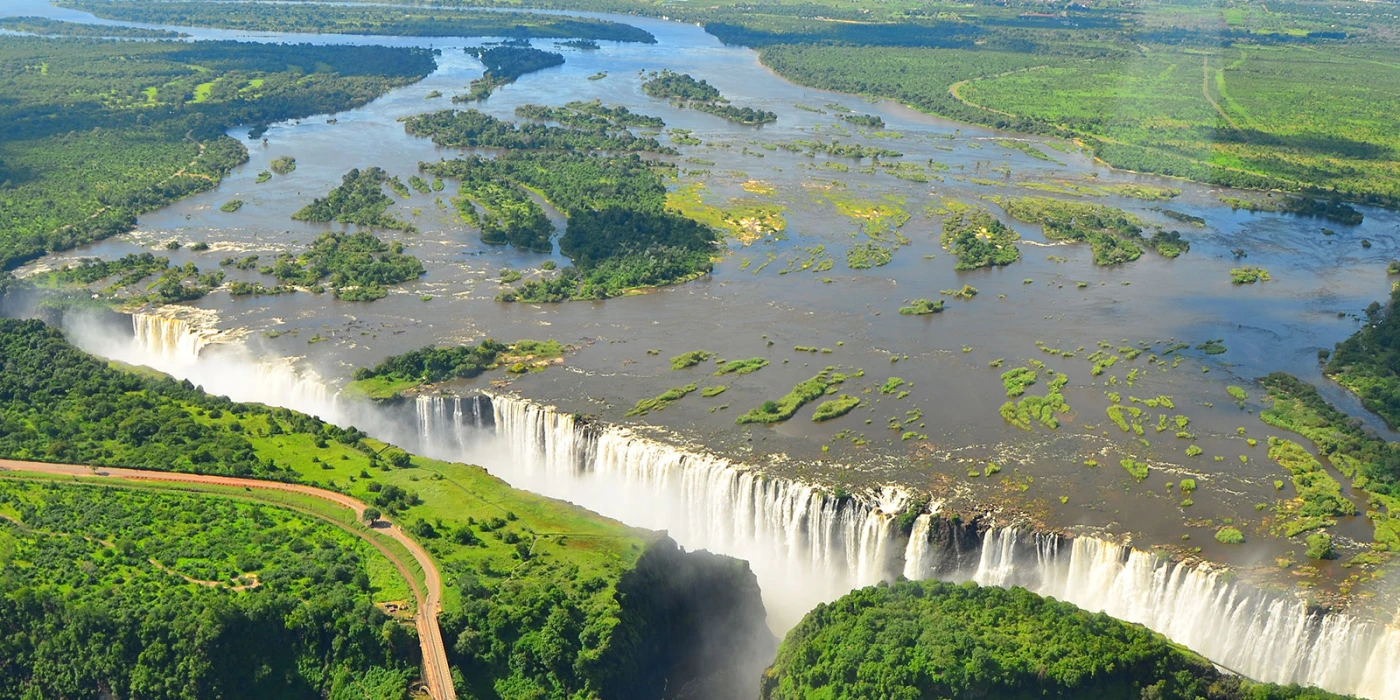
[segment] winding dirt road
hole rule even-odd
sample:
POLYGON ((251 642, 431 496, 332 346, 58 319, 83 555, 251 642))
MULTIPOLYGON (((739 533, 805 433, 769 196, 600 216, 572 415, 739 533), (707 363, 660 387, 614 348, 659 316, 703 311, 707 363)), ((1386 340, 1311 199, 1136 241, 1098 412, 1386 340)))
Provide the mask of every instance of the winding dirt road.
MULTIPOLYGON (((375 547, 395 565, 414 591, 417 603, 416 626, 422 649, 424 681, 433 700, 457 700, 436 615, 440 612, 441 580, 438 570, 425 550, 398 527, 382 519, 373 530, 398 541, 407 548, 424 572, 427 591, 421 589, 405 562, 379 542, 365 533, 311 512, 291 507, 298 511, 326 521, 358 536, 375 547)), ((241 478, 65 464, 56 464, 0 459, 0 472, 9 471, 65 476, 241 487, 252 490, 292 492, 325 500, 353 511, 357 520, 362 520, 366 504, 340 493, 301 485, 241 478)))

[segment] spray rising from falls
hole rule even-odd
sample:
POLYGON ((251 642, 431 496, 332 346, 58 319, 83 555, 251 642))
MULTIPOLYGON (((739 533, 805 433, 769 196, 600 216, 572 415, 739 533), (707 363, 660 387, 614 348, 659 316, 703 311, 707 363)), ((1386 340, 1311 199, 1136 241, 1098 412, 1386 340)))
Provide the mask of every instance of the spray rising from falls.
POLYGON ((342 425, 352 424, 357 416, 347 412, 336 395, 314 371, 297 368, 295 358, 258 358, 241 342, 226 342, 229 338, 215 330, 197 327, 184 319, 159 314, 137 313, 132 315, 132 335, 127 338, 113 338, 109 333, 86 324, 70 325, 67 329, 72 340, 86 351, 135 365, 147 366, 202 387, 209 393, 227 396, 235 401, 254 402, 294 409, 342 425))
POLYGON ((1303 684, 1384 700, 1400 700, 1400 630, 1342 614, 1311 610, 1299 600, 1257 590, 1209 566, 1178 563, 1107 541, 981 526, 923 513, 902 534, 896 516, 910 504, 907 494, 888 488, 871 495, 839 498, 814 486, 756 473, 742 465, 714 456, 678 449, 619 428, 593 424, 554 409, 506 396, 489 399, 502 456, 471 452, 485 420, 480 399, 419 398, 417 408, 420 430, 467 450, 466 456, 520 487, 563 498, 636 526, 665 530, 687 547, 703 548, 749 560, 759 578, 774 626, 785 630, 816 602, 831 600, 853 588, 897 577, 973 580, 986 585, 1016 585, 1150 627, 1237 672, 1260 681, 1303 684))

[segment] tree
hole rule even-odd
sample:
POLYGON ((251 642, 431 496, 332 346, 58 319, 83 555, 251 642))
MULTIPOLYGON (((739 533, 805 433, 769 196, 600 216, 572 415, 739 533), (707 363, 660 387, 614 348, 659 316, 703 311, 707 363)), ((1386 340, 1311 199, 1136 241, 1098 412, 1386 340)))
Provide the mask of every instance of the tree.
POLYGON ((363 512, 362 517, 365 522, 372 527, 381 518, 381 513, 378 509, 371 507, 367 507, 363 512))

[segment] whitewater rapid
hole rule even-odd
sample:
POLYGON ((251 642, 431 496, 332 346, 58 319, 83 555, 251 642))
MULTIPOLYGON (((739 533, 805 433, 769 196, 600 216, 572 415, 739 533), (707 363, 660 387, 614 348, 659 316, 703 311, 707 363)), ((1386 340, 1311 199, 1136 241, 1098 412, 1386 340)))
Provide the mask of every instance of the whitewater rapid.
POLYGON ((1301 599, 1256 589, 1207 564, 1187 564, 1093 537, 1068 537, 1004 527, 981 527, 940 517, 934 502, 902 529, 899 514, 918 506, 904 490, 892 487, 842 495, 814 485, 764 475, 749 467, 699 450, 687 450, 512 396, 420 397, 412 402, 412 416, 337 398, 314 373, 299 372, 290 360, 258 361, 245 349, 212 351, 204 333, 180 321, 136 317, 133 339, 117 352, 109 342, 88 349, 116 359, 148 365, 242 401, 254 401, 301 410, 344 425, 350 421, 372 433, 433 457, 478 463, 518 487, 567 500, 635 526, 663 530, 688 549, 706 549, 748 560, 758 577, 774 629, 782 633, 818 602, 833 600, 851 589, 904 576, 1022 587, 1151 628, 1232 670, 1261 681, 1304 684, 1380 700, 1400 700, 1400 628, 1310 608, 1301 599))

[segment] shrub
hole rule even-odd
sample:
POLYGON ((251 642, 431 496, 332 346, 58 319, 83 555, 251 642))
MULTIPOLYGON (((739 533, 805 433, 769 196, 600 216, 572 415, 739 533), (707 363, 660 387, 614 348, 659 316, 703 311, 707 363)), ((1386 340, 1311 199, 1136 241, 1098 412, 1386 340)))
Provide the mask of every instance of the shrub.
POLYGON ((1215 533, 1215 539, 1222 544, 1239 544, 1244 542, 1244 537, 1239 529, 1232 527, 1223 527, 1215 533))

